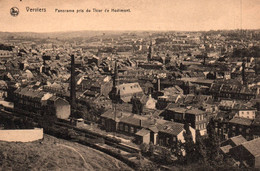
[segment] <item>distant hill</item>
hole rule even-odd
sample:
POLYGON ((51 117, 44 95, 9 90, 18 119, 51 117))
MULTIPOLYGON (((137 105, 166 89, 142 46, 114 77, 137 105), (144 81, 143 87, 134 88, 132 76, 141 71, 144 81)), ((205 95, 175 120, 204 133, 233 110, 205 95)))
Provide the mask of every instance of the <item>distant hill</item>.
POLYGON ((85 38, 96 36, 103 36, 114 35, 118 35, 124 33, 128 33, 132 31, 69 31, 67 32, 51 32, 45 33, 27 32, 0 32, 0 38, 4 39, 13 38, 74 38, 78 37, 85 38))

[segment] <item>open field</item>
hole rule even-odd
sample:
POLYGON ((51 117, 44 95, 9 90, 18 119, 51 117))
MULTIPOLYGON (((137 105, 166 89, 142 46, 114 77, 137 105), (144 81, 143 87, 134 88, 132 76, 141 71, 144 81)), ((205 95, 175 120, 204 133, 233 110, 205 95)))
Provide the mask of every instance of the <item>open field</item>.
POLYGON ((14 143, 0 142, 0 170, 65 170, 111 170, 132 170, 127 165, 116 159, 110 156, 98 151, 83 145, 77 143, 71 142, 53 137, 48 135, 44 135, 44 139, 42 142, 22 143, 14 143))

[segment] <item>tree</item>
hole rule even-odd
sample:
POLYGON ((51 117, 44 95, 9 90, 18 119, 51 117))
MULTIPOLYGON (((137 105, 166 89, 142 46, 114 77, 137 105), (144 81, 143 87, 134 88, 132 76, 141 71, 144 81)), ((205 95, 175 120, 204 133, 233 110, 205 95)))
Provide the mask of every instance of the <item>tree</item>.
POLYGON ((142 154, 143 155, 147 154, 149 149, 149 145, 145 143, 143 143, 140 145, 140 149, 142 154))
POLYGON ((196 160, 195 151, 195 144, 193 140, 193 138, 191 132, 189 128, 189 123, 186 122, 184 125, 185 132, 183 133, 184 135, 185 142, 184 146, 185 152, 185 160, 187 164, 189 164, 196 160))
POLYGON ((137 114, 142 114, 143 110, 143 105, 140 100, 141 99, 136 98, 138 97, 134 97, 131 99, 132 105, 132 113, 137 114))
POLYGON ((160 159, 160 161, 164 164, 171 164, 172 162, 171 157, 171 153, 168 149, 164 148, 161 148, 160 159))
POLYGON ((171 148, 171 150, 172 154, 176 157, 179 163, 180 164, 184 164, 185 157, 184 154, 184 143, 182 143, 179 139, 171 148))
POLYGON ((151 142, 150 141, 149 146, 148 152, 150 156, 154 156, 154 154, 155 148, 153 143, 151 142))
POLYGON ((220 153, 219 151, 220 149, 220 139, 216 132, 215 133, 214 126, 214 119, 212 118, 207 126, 208 137, 206 141, 207 151, 207 153, 212 164, 220 165, 223 161, 223 157, 220 153))
POLYGON ((207 149, 202 137, 199 130, 196 130, 196 142, 195 149, 197 157, 196 158, 197 160, 205 164, 206 164, 208 159, 207 154, 207 149))

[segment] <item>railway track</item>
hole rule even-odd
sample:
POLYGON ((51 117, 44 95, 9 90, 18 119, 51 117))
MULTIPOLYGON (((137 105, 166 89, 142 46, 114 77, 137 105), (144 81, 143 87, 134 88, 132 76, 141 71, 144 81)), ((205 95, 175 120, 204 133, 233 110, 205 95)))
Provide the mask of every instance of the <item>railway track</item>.
MULTIPOLYGON (((56 121, 52 127, 48 128, 49 132, 48 131, 45 133, 55 136, 59 138, 63 138, 55 135, 56 133, 60 135, 61 134, 60 130, 65 130, 63 136, 66 137, 65 139, 75 142, 77 142, 91 147, 106 153, 124 162, 133 168, 133 163, 126 162, 128 161, 127 157, 122 157, 119 155, 124 154, 131 155, 136 154, 140 152, 140 149, 131 146, 123 143, 118 139, 103 135, 86 129, 76 127, 76 126, 65 123, 60 121, 56 121)), ((31 118, 29 119, 35 122, 34 124, 39 124, 36 122, 43 118, 40 117, 42 116, 27 114, 17 113, 10 110, 1 109, 0 113, 3 117, 11 119, 14 118, 27 118, 25 119, 31 118)))

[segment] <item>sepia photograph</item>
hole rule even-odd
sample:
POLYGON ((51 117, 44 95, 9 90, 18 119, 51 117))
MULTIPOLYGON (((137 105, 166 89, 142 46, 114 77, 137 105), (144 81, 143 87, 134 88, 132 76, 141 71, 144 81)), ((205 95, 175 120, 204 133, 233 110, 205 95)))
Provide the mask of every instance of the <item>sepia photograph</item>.
POLYGON ((254 0, 73 0, 0 0, 0 171, 28 171, 32 170, 65 171, 187 171, 260 170, 260 0, 254 0))

